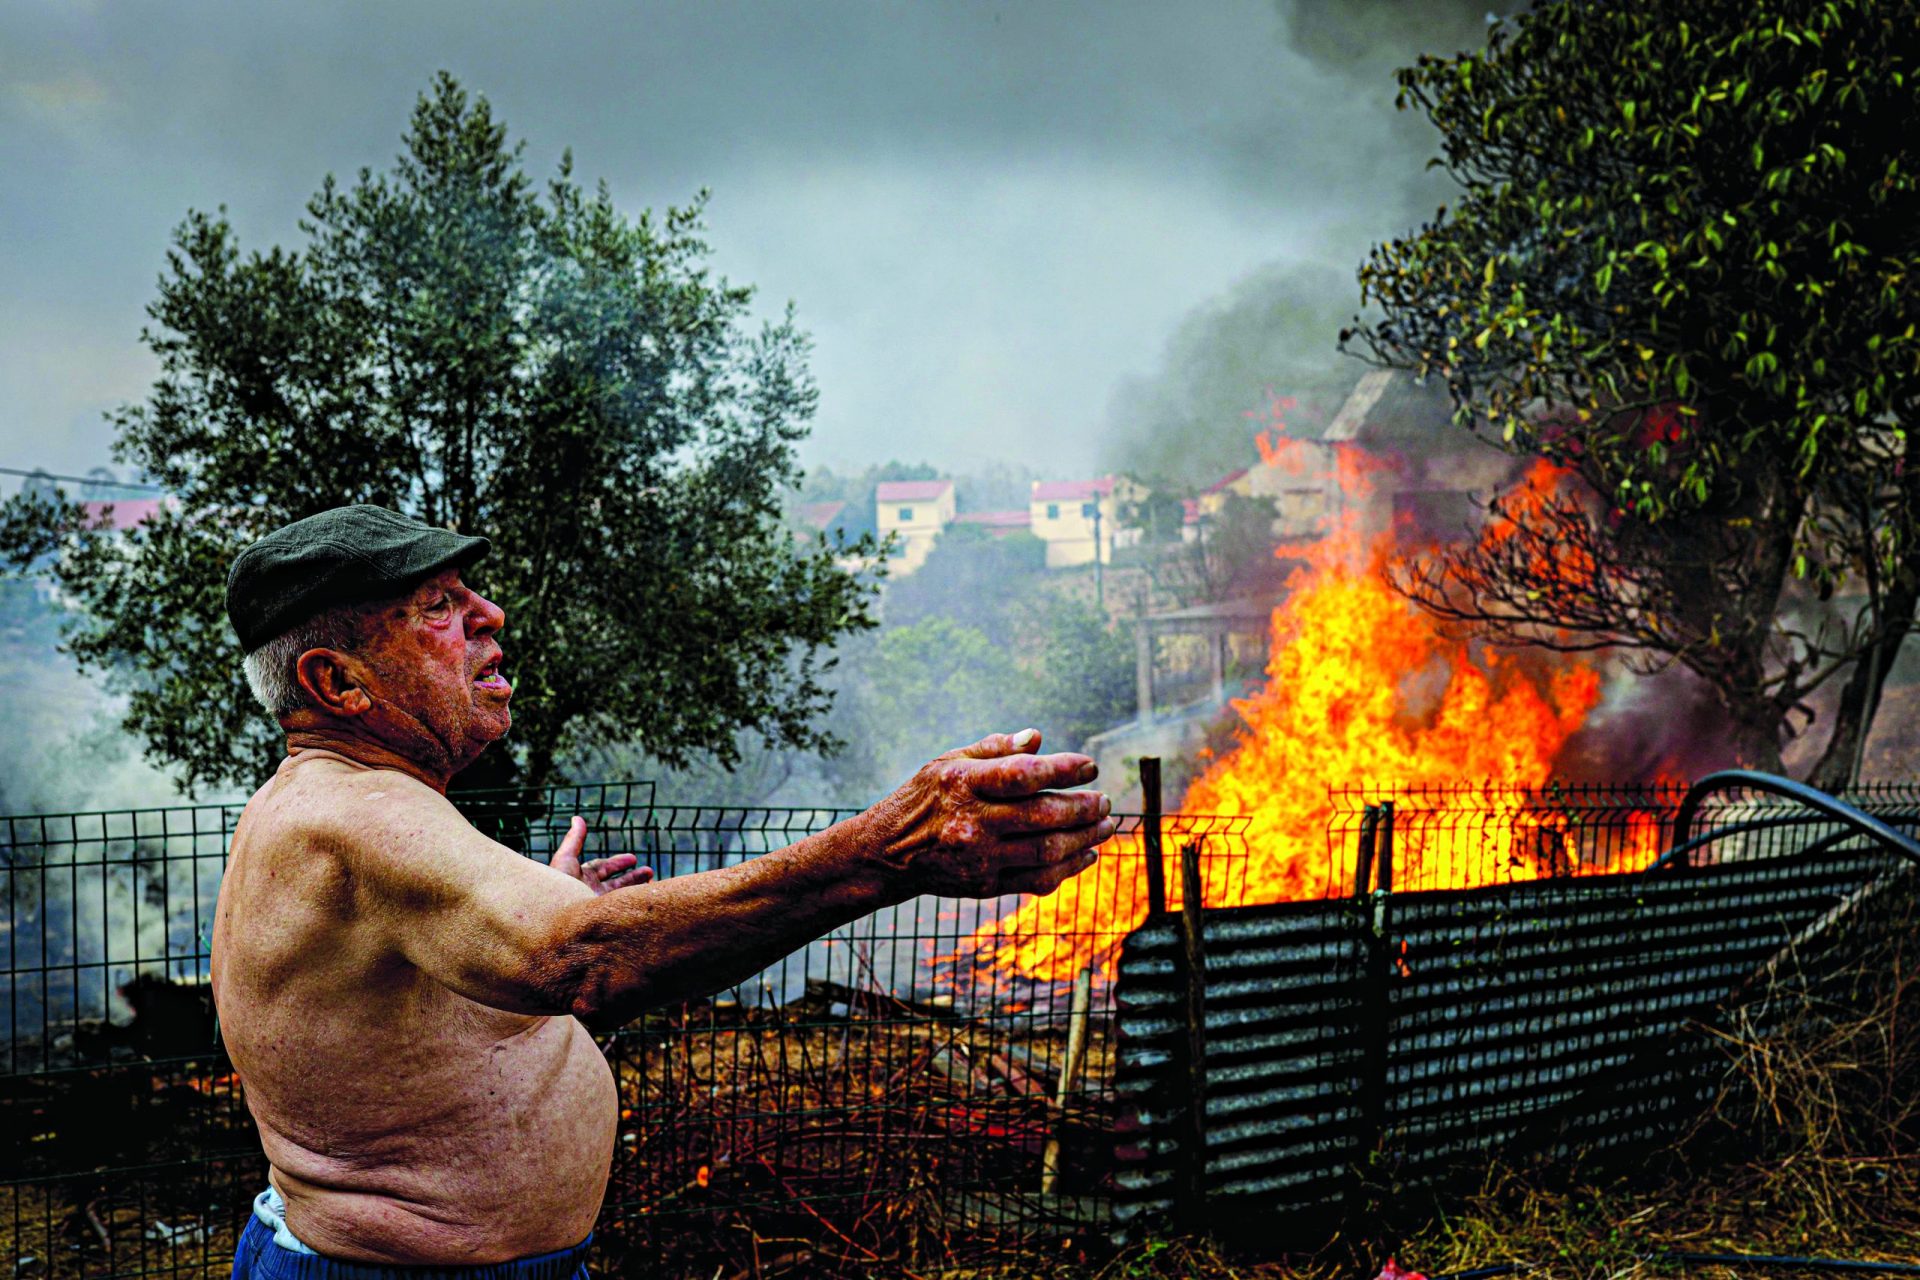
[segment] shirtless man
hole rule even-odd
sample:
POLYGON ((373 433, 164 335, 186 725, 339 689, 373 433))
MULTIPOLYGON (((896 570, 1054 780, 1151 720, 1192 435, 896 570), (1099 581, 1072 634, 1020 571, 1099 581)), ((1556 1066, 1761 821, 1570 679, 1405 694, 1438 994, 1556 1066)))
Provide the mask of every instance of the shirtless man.
POLYGON ((1080 754, 1036 755, 1037 731, 995 736, 935 760, 868 812, 783 850, 725 869, 658 882, 628 854, 581 864, 586 825, 576 817, 548 867, 482 837, 445 798, 448 780, 509 728, 511 688, 500 672, 503 611, 463 583, 461 574, 489 545, 370 507, 343 507, 282 528, 241 553, 229 575, 228 604, 254 690, 287 733, 287 757, 241 815, 216 910, 211 975, 224 1038, 260 1131, 271 1177, 236 1252, 235 1276, 374 1279, 402 1264, 437 1263, 435 1274, 561 1280, 584 1273, 581 1261, 608 1177, 619 1105, 611 1072, 587 1029, 616 1027, 646 1008, 727 987, 841 923, 921 894, 983 897, 1050 890, 1091 863, 1116 824, 1099 792, 1053 790, 1092 781, 1095 766, 1080 754))

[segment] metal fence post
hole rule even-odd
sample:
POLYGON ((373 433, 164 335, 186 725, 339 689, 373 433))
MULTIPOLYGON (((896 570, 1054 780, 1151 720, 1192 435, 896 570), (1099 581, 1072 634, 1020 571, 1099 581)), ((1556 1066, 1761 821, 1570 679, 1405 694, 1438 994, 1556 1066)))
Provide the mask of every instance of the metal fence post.
POLYGON ((1381 811, 1377 805, 1367 805, 1364 810, 1359 832, 1355 875, 1354 894, 1356 899, 1364 898, 1369 892, 1376 851, 1377 834, 1381 811))
POLYGON ((1185 976, 1185 1071, 1187 1091, 1187 1125, 1183 1145, 1186 1149, 1183 1216, 1189 1229, 1206 1230, 1206 1065, 1205 992, 1206 972, 1203 920, 1203 891, 1200 869, 1201 842, 1193 841, 1181 846, 1182 905, 1181 918, 1185 976))
POLYGON ((1165 870, 1162 853, 1162 811, 1161 762, 1158 757, 1142 757, 1138 763, 1143 796, 1142 832, 1148 894, 1148 919, 1156 919, 1164 915, 1167 909, 1165 870))
POLYGON ((1381 893, 1388 893, 1393 889, 1394 869, 1394 831, 1395 803, 1391 800, 1380 803, 1379 810, 1376 888, 1381 893))
POLYGON ((1384 1200, 1382 1184, 1388 1081, 1390 975, 1392 971, 1392 950, 1390 941, 1394 804, 1390 800, 1367 810, 1371 823, 1363 820, 1360 861, 1372 863, 1372 887, 1369 893, 1364 873, 1357 880, 1355 905, 1363 912, 1363 966, 1359 986, 1360 1063, 1357 1074, 1359 1123, 1356 1146, 1356 1212, 1364 1221, 1377 1218, 1384 1200))

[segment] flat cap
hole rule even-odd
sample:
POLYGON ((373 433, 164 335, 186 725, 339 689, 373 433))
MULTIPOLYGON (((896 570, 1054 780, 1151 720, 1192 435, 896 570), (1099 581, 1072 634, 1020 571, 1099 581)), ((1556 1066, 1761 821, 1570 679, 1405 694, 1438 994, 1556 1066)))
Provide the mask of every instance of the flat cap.
POLYGON ((460 535, 373 505, 351 505, 325 511, 288 524, 251 544, 236 557, 227 576, 227 613, 245 651, 249 653, 297 624, 334 605, 392 597, 413 589, 422 579, 450 567, 462 567, 483 557, 491 547, 487 538, 460 535))

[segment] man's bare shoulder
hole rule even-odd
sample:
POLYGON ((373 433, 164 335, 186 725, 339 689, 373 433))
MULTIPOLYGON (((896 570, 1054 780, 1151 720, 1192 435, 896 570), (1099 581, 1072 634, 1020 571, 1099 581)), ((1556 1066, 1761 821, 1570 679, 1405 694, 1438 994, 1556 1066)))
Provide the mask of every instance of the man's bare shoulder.
POLYGON ((396 821, 411 822, 425 819, 467 827, 464 818, 445 796, 417 778, 398 770, 367 765, 332 755, 316 755, 290 762, 275 779, 282 789, 280 803, 292 818, 347 832, 371 824, 384 827, 396 821))
POLYGON ((372 767, 329 754, 315 753, 287 761, 250 801, 243 816, 248 843, 278 847, 297 846, 311 853, 331 854, 349 861, 404 839, 430 833, 471 833, 472 838, 481 838, 445 797, 419 780, 397 770, 372 767))
POLYGON ((524 888, 530 880, 552 890, 549 879, 568 890, 585 890, 583 885, 486 837, 472 825, 444 794, 407 773, 331 756, 321 756, 284 766, 275 781, 285 789, 272 800, 280 839, 329 855, 362 896, 389 906, 411 899, 418 905, 448 903, 469 897, 474 889, 494 880, 524 888))

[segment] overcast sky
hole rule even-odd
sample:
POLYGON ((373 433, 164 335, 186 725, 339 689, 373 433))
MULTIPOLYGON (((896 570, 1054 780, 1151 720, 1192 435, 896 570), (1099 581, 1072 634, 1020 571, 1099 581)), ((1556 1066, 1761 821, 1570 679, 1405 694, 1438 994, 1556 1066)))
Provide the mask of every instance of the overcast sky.
MULTIPOLYGON (((0 465, 75 471, 108 459, 103 410, 142 395, 154 367, 137 338, 171 231, 188 209, 226 206, 246 248, 296 242, 299 211, 322 177, 390 163, 415 97, 443 67, 492 103, 543 178, 568 146, 585 182, 604 178, 629 214, 711 189, 710 236, 721 271, 756 288, 769 314, 791 300, 815 342, 822 406, 803 460, 838 465, 901 458, 961 469, 997 458, 1068 476, 1099 466, 1117 387, 1155 375, 1174 329, 1251 277, 1293 263, 1350 273, 1369 242, 1401 231, 1427 195, 1387 78, 1307 57, 1282 0, 1155 3, 498 4, 458 2, 267 5, 6 0, 0 25, 0 465)), ((1395 21, 1397 36, 1421 48, 1420 32, 1395 21)))

